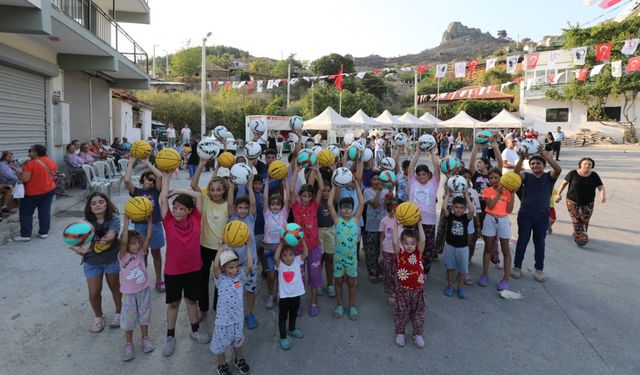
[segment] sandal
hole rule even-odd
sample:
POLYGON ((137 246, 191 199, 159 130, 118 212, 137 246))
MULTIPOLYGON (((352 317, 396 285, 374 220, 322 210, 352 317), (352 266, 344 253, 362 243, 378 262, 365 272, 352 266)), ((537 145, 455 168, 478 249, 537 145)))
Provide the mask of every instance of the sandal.
POLYGON ((349 310, 349 319, 353 321, 358 320, 359 317, 357 309, 355 307, 351 307, 349 310))
POLYGON ((338 319, 343 317, 344 313, 344 308, 341 306, 337 306, 333 313, 334 317, 338 319))
POLYGON ((93 322, 90 327, 90 332, 93 333, 97 333, 101 332, 104 328, 104 318, 102 317, 95 317, 93 322))

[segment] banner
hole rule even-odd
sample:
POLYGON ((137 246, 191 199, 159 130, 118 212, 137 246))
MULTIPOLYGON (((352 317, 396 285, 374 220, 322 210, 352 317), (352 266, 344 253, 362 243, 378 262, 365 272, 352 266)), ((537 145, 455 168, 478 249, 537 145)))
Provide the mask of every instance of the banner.
POLYGON ((539 58, 540 53, 529 53, 527 56, 527 70, 533 70, 536 68, 539 58))
POLYGON ((616 78, 622 77, 622 61, 620 60, 616 61, 613 61, 611 64, 611 73, 613 77, 618 77, 616 78))
POLYGON ((356 77, 360 79, 363 79, 366 74, 366 72, 360 72, 356 74, 356 77))
POLYGON ((442 78, 446 75, 447 71, 447 64, 438 64, 436 67, 435 78, 442 78))
POLYGON ((519 56, 510 56, 506 58, 507 67, 506 68, 506 72, 510 74, 511 74, 515 73, 518 60, 519 56))
POLYGON ((455 72, 455 77, 458 78, 464 78, 466 75, 466 62, 457 62, 454 64, 455 72))
POLYGON ((626 68, 626 72, 628 73, 632 72, 637 71, 640 69, 640 56, 636 56, 638 57, 634 57, 628 60, 626 68))
POLYGON ((574 48, 572 49, 573 61, 574 65, 576 65, 583 66, 585 63, 587 51, 587 47, 577 47, 579 48, 574 48))
POLYGON ((257 82, 257 86, 256 91, 259 93, 263 92, 263 85, 264 81, 262 80, 258 80, 257 82))
POLYGON ((608 43, 604 43, 596 45, 596 60, 597 62, 610 60, 611 48, 611 44, 609 41, 608 43))
POLYGON ((548 65, 556 65, 560 58, 561 51, 559 50, 553 50, 555 51, 550 51, 548 57, 548 65))
POLYGON ((627 56, 630 56, 634 54, 640 42, 640 38, 635 38, 633 39, 629 39, 625 40, 624 44, 621 50, 621 53, 627 56))
POLYGON ((590 73, 590 77, 593 77, 597 75, 601 72, 605 65, 606 64, 600 64, 593 67, 590 73))
POLYGON ((472 76, 476 69, 477 65, 477 60, 472 60, 469 62, 468 71, 469 76, 472 76))
POLYGON ((497 58, 486 59, 486 71, 488 71, 494 68, 497 60, 497 58))
POLYGON ((585 81, 587 76, 589 72, 589 68, 581 68, 580 70, 576 71, 576 79, 580 81, 585 81))

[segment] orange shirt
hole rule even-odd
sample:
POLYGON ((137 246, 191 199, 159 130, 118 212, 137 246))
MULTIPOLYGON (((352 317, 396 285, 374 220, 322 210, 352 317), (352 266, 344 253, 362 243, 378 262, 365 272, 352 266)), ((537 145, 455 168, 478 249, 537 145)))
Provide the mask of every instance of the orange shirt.
POLYGON ((55 189, 56 185, 52 176, 57 170, 56 162, 45 156, 43 157, 39 157, 35 160, 31 160, 26 163, 22 169, 24 171, 30 173, 31 177, 28 182, 24 183, 25 191, 25 195, 30 196, 45 194, 55 189), (51 170, 51 175, 43 165, 36 160, 42 161, 51 170))
MULTIPOLYGON (((508 216, 507 209, 508 204, 513 198, 511 193, 508 189, 504 188, 501 196, 493 208, 491 209, 487 203, 485 210, 486 213, 499 217, 508 216)), ((485 189, 482 194, 482 197, 485 202, 495 199, 498 193, 494 188, 490 186, 485 189)))

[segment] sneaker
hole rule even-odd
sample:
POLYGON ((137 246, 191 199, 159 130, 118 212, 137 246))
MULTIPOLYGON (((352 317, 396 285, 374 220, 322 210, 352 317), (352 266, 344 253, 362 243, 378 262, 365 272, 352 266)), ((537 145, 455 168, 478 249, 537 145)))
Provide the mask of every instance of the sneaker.
POLYGON ((443 292, 447 297, 452 297, 454 292, 453 293, 453 288, 449 286, 444 289, 443 292))
POLYGON ((424 348, 425 346, 425 342, 422 336, 420 335, 418 335, 413 337, 415 345, 420 348, 424 348))
POLYGON ((96 317, 90 327, 90 332, 93 333, 97 333, 101 332, 104 328, 104 318, 102 317, 96 317))
POLYGON ((167 357, 171 356, 174 352, 175 348, 175 337, 171 336, 167 336, 166 340, 163 347, 163 356, 167 357))
POLYGON ((404 347, 405 343, 405 335, 401 334, 397 334, 395 340, 395 342, 398 346, 403 347, 404 347))
POLYGON ((539 282, 544 282, 545 280, 544 272, 541 270, 535 270, 533 275, 535 280, 539 282))
POLYGON ((234 361, 234 365, 239 372, 244 375, 249 373, 250 372, 250 368, 243 357, 239 359, 237 359, 234 361))
POLYGON ((303 314, 303 309, 302 305, 299 305, 299 306, 296 313, 297 317, 301 317, 303 314))
POLYGON ((289 331, 288 330, 288 334, 292 337, 300 339, 304 337, 304 333, 299 329, 296 328, 296 329, 289 331))
POLYGON ((142 339, 142 349, 144 353, 148 353, 152 352, 155 348, 148 336, 144 336, 142 339))
POLYGON ((231 373, 229 366, 226 363, 218 366, 216 371, 217 375, 230 375, 231 373))
POLYGON ((250 329, 254 329, 257 327, 258 323, 256 317, 252 314, 250 314, 245 317, 245 322, 249 330, 250 329))
POLYGON ((194 332, 194 331, 191 332, 190 337, 196 341, 201 344, 206 344, 210 342, 211 340, 210 336, 203 330, 199 328, 198 330, 194 332))
POLYGON ((509 289, 509 283, 508 281, 503 279, 498 284, 496 289, 498 290, 496 291, 501 291, 509 289))
POLYGON ((109 327, 112 328, 120 328, 120 315, 121 314, 117 313, 113 315, 112 320, 109 324, 109 327))
POLYGON ((483 287, 487 287, 489 283, 489 279, 487 275, 483 275, 479 278, 478 282, 478 286, 479 285, 483 287))
POLYGON ((521 277, 521 269, 516 267, 513 267, 511 271, 511 277, 515 279, 520 279, 521 277))
POLYGON ((279 344, 281 348, 281 349, 285 350, 289 350, 291 347, 291 343, 289 339, 288 338, 284 338, 279 340, 279 344))
POLYGON ((275 296, 273 295, 268 295, 267 297, 266 304, 266 308, 269 309, 273 309, 275 306, 275 296))
POLYGON ((125 362, 131 361, 135 356, 134 350, 133 343, 127 343, 124 348, 123 352, 122 359, 125 362))
POLYGON ((327 295, 330 297, 335 297, 336 293, 334 285, 328 285, 327 288, 327 295))
POLYGON ((28 237, 17 236, 12 239, 17 242, 27 242, 31 240, 31 239, 32 238, 28 237))
POLYGON ((165 283, 162 281, 158 282, 157 282, 155 286, 156 290, 161 293, 165 292, 166 288, 165 283))
POLYGON ((41 239, 45 239, 48 238, 48 234, 38 234, 37 236, 41 239))
POLYGON ((319 312, 319 308, 318 305, 312 304, 309 309, 309 315, 313 317, 317 316, 319 312))
POLYGON ((317 289, 317 295, 319 296, 323 296, 324 294, 324 289, 321 287, 317 289))
POLYGON ((464 282, 464 284, 468 286, 472 286, 474 283, 473 279, 471 277, 467 276, 466 275, 464 282))

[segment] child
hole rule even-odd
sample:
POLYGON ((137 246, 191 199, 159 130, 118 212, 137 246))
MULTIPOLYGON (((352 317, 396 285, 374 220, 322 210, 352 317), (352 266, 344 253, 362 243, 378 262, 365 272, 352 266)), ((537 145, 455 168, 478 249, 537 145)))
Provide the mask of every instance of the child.
MULTIPOLYGON (((336 224, 336 244, 334 258, 334 273, 336 290, 338 305, 333 313, 335 318, 340 318, 344 315, 343 300, 343 290, 342 286, 346 275, 348 285, 349 301, 349 318, 356 321, 359 317, 355 304, 357 279, 357 248, 356 243, 358 231, 358 223, 361 218, 363 209, 363 199, 362 191, 358 188, 355 189, 358 199, 358 206, 354 213, 354 206, 356 202, 350 197, 341 198, 339 204, 340 215, 337 214, 334 207, 334 203, 337 187, 335 184, 330 193, 328 200, 328 207, 333 220, 336 224)), ((355 178, 352 183, 356 183, 355 178)))
POLYGON ((413 327, 413 337, 415 345, 421 348, 426 345, 422 336, 424 328, 424 314, 426 310, 424 292, 424 286, 426 282, 426 276, 424 270, 423 253, 425 238, 422 222, 418 222, 417 230, 404 229, 398 239, 399 223, 394 224, 392 237, 397 264, 397 284, 394 314, 396 333, 395 343, 402 348, 405 344, 405 330, 407 322, 411 319, 413 327))
POLYGON ((366 214, 365 229, 363 237, 363 245, 365 252, 366 263, 369 274, 369 282, 377 282, 379 278, 382 278, 382 270, 378 261, 380 256, 380 222, 385 215, 385 197, 389 194, 389 190, 385 188, 379 178, 380 172, 375 170, 371 176, 370 187, 364 190, 363 196, 366 203, 366 214))
POLYGON ((251 261, 251 272, 248 273, 244 285, 247 301, 246 316, 245 318, 248 329, 255 329, 258 323, 253 311, 255 303, 257 284, 257 252, 255 238, 256 204, 253 192, 253 175, 251 175, 246 185, 248 196, 243 195, 236 197, 234 205, 233 192, 229 191, 227 195, 227 208, 229 215, 229 220, 238 220, 248 224, 250 231, 250 238, 248 244, 232 249, 238 254, 241 267, 245 267, 247 262, 251 261), (247 255, 251 253, 251 258, 247 255))
POLYGON ((246 252, 247 259, 243 267, 240 263, 239 257, 236 252, 224 248, 217 252, 213 265, 215 284, 219 294, 219 302, 215 320, 213 338, 210 345, 210 349, 213 354, 218 356, 217 375, 230 375, 230 370, 225 358, 225 351, 232 344, 235 355, 234 364, 241 374, 248 374, 251 370, 242 355, 242 346, 244 342, 243 325, 244 308, 243 303, 243 285, 248 277, 253 271, 254 258, 250 251, 246 252))
POLYGON ((288 330, 288 334, 295 338, 303 338, 303 332, 296 328, 296 321, 297 311, 300 305, 300 297, 305 293, 304 286, 302 279, 301 268, 308 254, 308 249, 306 243, 302 240, 303 251, 301 255, 295 255, 295 249, 281 242, 278 247, 275 254, 275 262, 278 270, 279 310, 279 316, 278 320, 280 339, 280 346, 283 350, 287 350, 291 348, 291 344, 287 337, 286 323, 289 318, 288 330))
MULTIPOLYGON (((156 279, 155 287, 158 292, 165 292, 165 285, 162 279, 162 259, 161 248, 165 246, 165 238, 162 226, 162 219, 160 215, 159 198, 160 192, 162 185, 162 173, 146 159, 140 159, 130 156, 124 178, 124 183, 131 197, 141 196, 149 199, 152 205, 152 236, 150 243, 156 279), (140 177, 140 188, 136 187, 131 181, 132 170, 136 160, 140 160, 148 169, 140 177)), ((147 221, 140 222, 134 222, 134 229, 140 233, 147 233, 147 221)), ((148 254, 145 249, 145 267, 146 265, 146 254, 148 254)))
POLYGON ((284 197, 277 193, 271 195, 271 179, 267 177, 267 182, 265 185, 263 210, 264 214, 264 236, 263 243, 265 259, 265 270, 267 274, 267 288, 268 292, 266 304, 266 309, 273 309, 275 306, 275 283, 276 279, 275 262, 275 253, 280 243, 280 239, 281 233, 287 223, 287 219, 289 214, 289 208, 287 200, 286 187, 284 197))
POLYGON ((147 269, 144 262, 153 232, 153 219, 151 214, 148 218, 144 240, 140 232, 128 229, 130 218, 125 214, 120 247, 118 257, 120 268, 120 290, 122 294, 122 311, 120 317, 120 327, 125 330, 125 345, 122 358, 124 362, 134 359, 134 348, 132 339, 134 327, 139 323, 142 337, 142 347, 144 353, 149 353, 155 349, 148 336, 148 328, 150 321, 151 298, 150 285, 147 269))
POLYGON ((199 289, 201 281, 202 260, 200 256, 200 244, 202 196, 199 192, 186 190, 172 190, 170 195, 175 196, 172 203, 172 209, 169 208, 169 186, 170 174, 163 171, 163 184, 160 197, 160 208, 167 241, 166 253, 165 276, 167 312, 167 337, 163 349, 163 356, 171 356, 175 348, 175 327, 181 299, 184 295, 189 319, 191 326, 191 338, 202 344, 210 342, 210 336, 199 327, 197 301, 199 297, 199 289))
POLYGON ((385 206, 387 214, 381 221, 379 229, 380 233, 380 249, 381 249, 378 261, 382 266, 384 278, 384 291, 387 296, 387 301, 391 306, 395 306, 396 280, 396 259, 392 241, 393 233, 393 228, 396 222, 395 213, 398 203, 397 199, 391 198, 386 201, 385 206))
POLYGON ((556 213, 554 205, 555 205, 555 200, 557 197, 557 189, 554 187, 552 191, 550 202, 550 211, 549 215, 550 219, 548 231, 548 235, 553 233, 552 227, 556 220, 556 213))
POLYGON ((483 192, 482 197, 486 204, 485 212, 486 214, 482 231, 485 243, 485 247, 483 257, 483 273, 478 282, 480 286, 487 287, 489 282, 488 272, 491 250, 494 246, 495 236, 499 237, 504 259, 504 266, 503 279, 497 284, 497 290, 501 291, 509 288, 509 282, 511 266, 511 252, 509 247, 509 243, 511 236, 511 224, 507 215, 513 211, 514 200, 511 192, 500 184, 500 179, 502 175, 501 170, 493 167, 488 174, 492 186, 486 188, 483 192))
MULTIPOLYGON (((223 233, 228 217, 228 206, 226 201, 228 188, 224 181, 221 177, 212 177, 205 188, 200 189, 199 185, 199 181, 201 174, 207 163, 207 160, 201 160, 198 165, 191 181, 191 189, 202 194, 203 205, 200 240, 200 254, 203 264, 199 288, 198 310, 198 321, 201 322, 209 309, 209 282, 212 262, 217 252, 220 248, 223 233)), ((217 298, 217 291, 214 291, 213 308, 215 311, 217 298)), ((218 169, 212 174, 215 175, 218 169)))
POLYGON ((446 219, 447 224, 446 241, 444 247, 444 254, 443 258, 447 276, 447 286, 444 290, 444 294, 449 297, 453 296, 453 284, 456 271, 458 272, 457 294, 460 299, 465 299, 466 295, 463 286, 465 281, 465 277, 468 273, 469 261, 469 249, 468 244, 469 238, 468 229, 473 220, 475 210, 470 198, 469 191, 465 191, 465 197, 458 196, 453 198, 450 210, 446 207, 451 191, 445 188, 445 195, 442 205, 442 210, 446 219))
MULTIPOLYGON (((318 226, 319 236, 322 248, 322 260, 325 269, 327 284, 327 295, 330 297, 335 297, 336 293, 334 283, 333 266, 334 268, 333 261, 335 246, 335 226, 328 207, 328 199, 331 189, 332 189, 330 180, 324 180, 323 182, 324 186, 322 190, 322 198, 319 205, 318 212, 318 226)), ((323 289, 319 289, 319 295, 322 290, 323 289)))
MULTIPOLYGON (((313 185, 309 184, 304 184, 299 191, 299 199, 296 199, 295 188, 295 180, 291 180, 289 187, 289 199, 295 222, 301 226, 304 234, 303 240, 309 250, 308 259, 306 262, 308 274, 308 283, 311 290, 311 305, 309 309, 309 315, 313 317, 318 315, 319 311, 318 300, 318 289, 323 286, 322 270, 321 266, 322 250, 319 237, 317 214, 324 187, 324 183, 317 164, 312 169, 319 186, 318 192, 314 193, 313 185)), ((295 170, 296 175, 300 172, 300 168, 297 164, 295 170)), ((303 249, 301 243, 297 249, 300 253, 303 249)))

